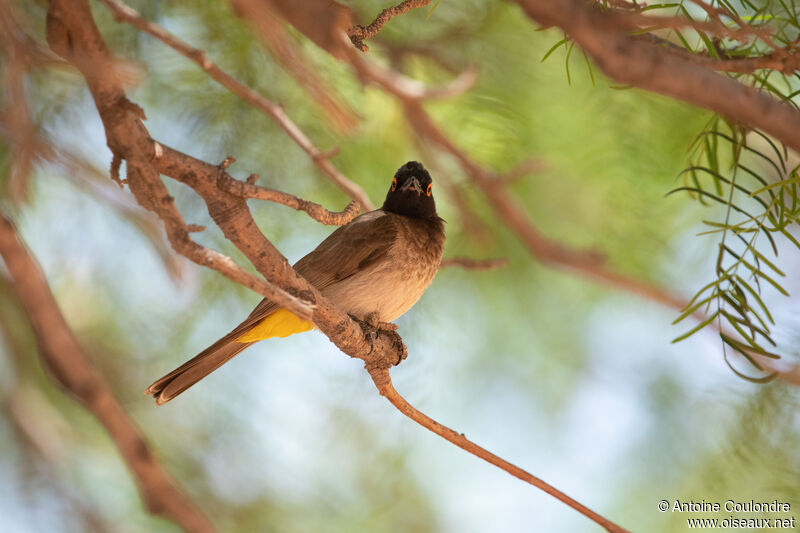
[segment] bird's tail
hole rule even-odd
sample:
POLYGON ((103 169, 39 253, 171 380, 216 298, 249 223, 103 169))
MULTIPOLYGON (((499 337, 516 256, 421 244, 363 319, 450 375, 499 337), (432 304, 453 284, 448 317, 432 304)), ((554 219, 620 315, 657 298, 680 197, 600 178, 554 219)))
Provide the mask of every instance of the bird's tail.
POLYGON ((234 339, 230 339, 226 337, 222 339, 182 365, 159 379, 149 386, 145 393, 154 397, 157 404, 161 405, 171 400, 205 377, 252 344, 252 342, 238 342, 234 339))
POLYGON ((271 310, 267 307, 265 317, 263 308, 257 307, 254 313, 232 331, 196 356, 171 372, 156 381, 146 390, 145 394, 154 396, 157 404, 161 405, 173 399, 251 345, 260 340, 275 337, 284 337, 309 330, 314 327, 313 323, 302 320, 287 310, 283 309, 271 310))

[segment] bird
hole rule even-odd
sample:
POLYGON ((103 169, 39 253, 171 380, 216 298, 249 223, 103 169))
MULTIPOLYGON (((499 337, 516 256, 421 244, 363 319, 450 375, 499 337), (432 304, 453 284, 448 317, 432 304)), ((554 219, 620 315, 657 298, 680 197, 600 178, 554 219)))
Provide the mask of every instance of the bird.
MULTIPOLYGON (((310 252, 293 265, 294 269, 337 307, 357 320, 385 329, 395 329, 391 323, 411 308, 431 284, 440 266, 445 240, 444 220, 438 216, 432 191, 433 183, 429 172, 418 161, 409 161, 399 168, 395 174, 381 208, 360 215, 337 229, 310 252)), ((275 337, 285 337, 314 329, 314 323, 302 319, 265 297, 247 318, 226 335, 185 363, 156 381, 146 389, 145 393, 154 397, 158 406, 173 399, 248 347, 262 340, 275 337)))

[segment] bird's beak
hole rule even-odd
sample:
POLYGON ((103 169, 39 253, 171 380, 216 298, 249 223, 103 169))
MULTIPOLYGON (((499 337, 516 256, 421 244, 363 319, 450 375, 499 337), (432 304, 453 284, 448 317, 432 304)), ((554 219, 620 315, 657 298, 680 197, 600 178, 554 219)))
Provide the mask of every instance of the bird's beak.
POLYGON ((406 181, 406 183, 401 187, 401 191, 406 191, 412 189, 419 195, 421 195, 423 191, 421 185, 416 177, 412 177, 410 180, 406 181))

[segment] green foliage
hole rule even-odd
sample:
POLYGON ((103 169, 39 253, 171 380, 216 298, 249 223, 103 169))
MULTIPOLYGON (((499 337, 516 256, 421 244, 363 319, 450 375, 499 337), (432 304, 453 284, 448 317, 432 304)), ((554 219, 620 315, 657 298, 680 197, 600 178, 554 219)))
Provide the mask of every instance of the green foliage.
MULTIPOLYGON (((745 379, 760 382, 768 381, 777 374, 765 370, 758 357, 779 358, 772 332, 775 322, 762 296, 763 290, 774 290, 789 297, 781 281, 786 275, 769 257, 778 257, 780 236, 795 249, 800 248, 796 235, 800 213, 798 190, 800 164, 791 167, 789 150, 761 132, 750 130, 714 115, 689 147, 689 166, 680 173, 685 185, 668 193, 685 192, 702 206, 722 208, 720 220, 702 220, 711 229, 700 234, 718 236, 718 252, 714 272, 716 277, 696 293, 673 323, 678 323, 690 318, 698 322, 672 341, 681 341, 708 327, 716 328, 722 342, 724 359, 733 372, 745 379), (746 375, 733 365, 728 356, 728 349, 739 355, 762 374, 757 376, 746 375)), ((763 2, 758 6, 746 0, 739 1, 737 6, 725 0, 710 1, 711 7, 729 10, 722 19, 732 28, 741 27, 752 38, 739 40, 711 37, 702 31, 670 29, 663 40, 681 46, 691 53, 704 55, 718 60, 757 57, 772 51, 759 32, 771 32, 772 40, 780 46, 796 46, 800 27, 798 8, 794 2, 763 2)), ((771 70, 761 71, 746 75, 732 72, 728 75, 768 92, 796 109, 800 74, 789 75, 771 70)), ((640 12, 663 11, 680 15, 690 19, 709 19, 706 12, 699 13, 696 5, 683 1, 676 3, 647 4, 640 12)), ((565 70, 567 81, 571 84, 570 58, 574 43, 566 36, 550 47, 542 58, 543 62, 561 47, 566 47, 565 70)), ((603 7, 610 9, 614 7, 604 2, 603 7)))
MULTIPOLYGON (((769 288, 789 296, 780 280, 786 275, 768 256, 778 256, 780 236, 797 249, 800 245, 792 233, 796 228, 800 214, 798 190, 800 164, 791 169, 787 165, 787 149, 777 146, 768 136, 756 131, 750 134, 742 128, 715 117, 707 130, 700 134, 693 145, 692 165, 683 172, 684 185, 671 192, 684 191, 703 205, 722 205, 722 220, 703 220, 710 229, 702 234, 719 236, 715 278, 697 292, 675 323, 700 312, 708 318, 675 340, 680 340, 715 322, 724 344, 746 359, 756 369, 764 371, 753 354, 774 358, 779 356, 765 345, 777 346, 770 332, 775 322, 761 295, 763 290, 769 288), (733 329, 744 342, 722 331, 722 323, 733 329)), ((744 376, 730 364, 725 350, 726 361, 737 374, 748 379, 767 380, 775 374, 757 378, 744 376)))

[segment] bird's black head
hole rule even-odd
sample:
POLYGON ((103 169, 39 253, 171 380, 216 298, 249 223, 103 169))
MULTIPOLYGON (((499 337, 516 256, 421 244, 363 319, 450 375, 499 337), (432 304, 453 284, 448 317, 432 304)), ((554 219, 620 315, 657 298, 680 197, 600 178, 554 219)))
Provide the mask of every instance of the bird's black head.
POLYGON ((437 216, 435 204, 432 193, 433 186, 431 176, 421 163, 414 161, 409 161, 396 172, 382 208, 384 211, 415 218, 436 218, 437 216))

